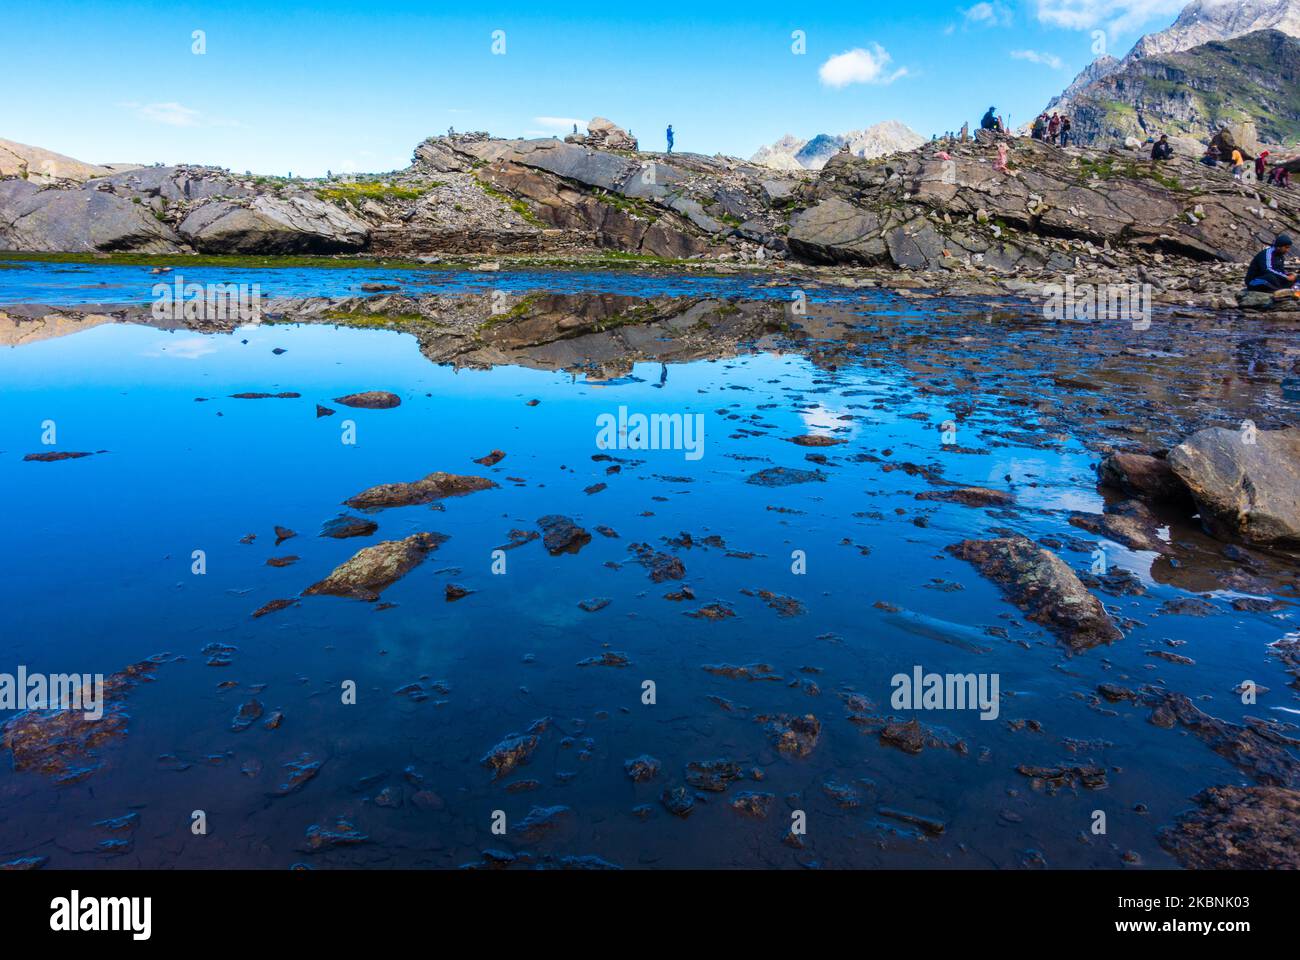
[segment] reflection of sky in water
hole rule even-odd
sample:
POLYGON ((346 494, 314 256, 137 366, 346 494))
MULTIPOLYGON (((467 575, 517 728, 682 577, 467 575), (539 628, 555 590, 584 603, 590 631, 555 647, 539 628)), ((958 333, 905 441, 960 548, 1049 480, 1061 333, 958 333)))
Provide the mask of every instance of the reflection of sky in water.
MULTIPOLYGON (((415 296, 454 293, 485 293, 496 290, 514 292, 542 289, 557 293, 603 292, 639 296, 662 295, 743 296, 747 298, 789 300, 794 296, 795 287, 771 284, 771 274, 716 276, 669 276, 628 271, 559 271, 531 270, 491 271, 382 269, 369 266, 321 268, 255 268, 199 266, 177 266, 170 273, 152 275, 150 266, 76 265, 29 263, 14 269, 0 269, 0 304, 26 302, 70 305, 102 303, 151 303, 153 286, 161 283, 172 287, 179 277, 183 283, 258 285, 262 299, 324 296, 335 297, 365 295, 360 288, 363 283, 395 284, 401 289, 393 292, 415 296)), ((809 283, 803 289, 810 300, 823 303, 879 299, 879 294, 809 283)))
MULTIPOLYGON (((1080 698, 1101 682, 1164 677, 1227 720, 1250 713, 1227 693, 1246 668, 1281 699, 1288 679, 1263 646, 1277 635, 1276 619, 1222 614, 1204 619, 1153 615, 1162 601, 1186 594, 1149 578, 1151 555, 1107 549, 1108 562, 1135 570, 1149 595, 1102 600, 1141 625, 1112 647, 1063 661, 1060 646, 944 546, 995 530, 1086 539, 1062 511, 1100 509, 1085 451, 993 447, 986 456, 942 450, 943 401, 911 395, 904 374, 845 363, 832 376, 794 353, 679 364, 640 363, 613 385, 521 367, 458 371, 428 363, 409 335, 318 326, 258 326, 210 336, 106 325, 0 352, 0 481, 15 512, 5 529, 9 572, 0 582, 7 660, 43 670, 111 671, 162 649, 187 656, 132 696, 132 735, 87 787, 59 792, 29 776, 0 770, 0 848, 12 849, 141 804, 149 834, 170 837, 167 813, 205 795, 213 822, 235 822, 265 841, 232 847, 138 843, 142 858, 184 851, 168 864, 286 866, 297 859, 306 824, 354 808, 379 842, 347 856, 407 858, 436 836, 452 866, 493 845, 482 810, 565 803, 583 811, 572 853, 596 853, 626 864, 757 864, 726 803, 707 804, 685 823, 663 814, 643 826, 626 811, 658 798, 633 794, 621 761, 649 751, 676 772, 687 760, 732 755, 765 768, 764 791, 820 797, 825 779, 871 776, 880 802, 948 820, 945 839, 880 850, 854 820, 827 808, 821 828, 841 864, 1014 865, 1027 845, 1042 848, 1055 866, 1115 864, 1107 847, 1080 845, 1061 818, 1086 819, 1097 798, 1063 794, 1019 805, 1023 828, 996 827, 988 812, 1025 784, 1014 764, 1060 762, 1060 738, 1103 738, 1109 745, 1090 759, 1120 768, 1106 796, 1153 811, 1115 841, 1155 866, 1168 864, 1153 835, 1198 789, 1239 776, 1200 742, 1148 725, 1137 711, 1107 719, 1080 698), (450 537, 428 561, 383 594, 393 610, 325 596, 254 621, 249 612, 275 597, 291 597, 372 540, 333 541, 316 535, 346 497, 374 483, 416 479, 434 470, 487 474, 501 486, 467 497, 377 513, 380 540, 432 529, 450 537), (972 744, 971 757, 933 749, 916 758, 882 746, 847 722, 837 692, 850 689, 887 704, 890 676, 918 665, 935 671, 997 671, 1008 698, 1003 719, 1034 717, 1051 735, 1035 738, 955 712, 924 718, 972 744), (609 718, 586 728, 598 755, 586 766, 550 746, 523 772, 544 785, 523 798, 504 795, 476 763, 490 745, 541 716, 591 718, 599 709, 609 718), (704 414, 705 459, 690 463, 680 451, 610 451, 642 465, 596 462, 596 417, 622 405, 634 412, 704 414), (941 463, 947 481, 1000 488, 1011 473, 1020 515, 915 500, 926 480, 849 456, 941 463), (633 541, 660 548, 682 531, 718 535, 750 560, 699 547, 679 551, 697 601, 677 605, 628 556, 633 541), (509 574, 490 574, 491 550, 551 512, 616 529, 618 540, 597 535, 577 556, 549 557, 537 542, 508 553, 509 574), (361 802, 352 784, 377 771, 396 775, 415 762, 449 804, 438 820, 408 806, 388 816, 361 802), (776 757, 749 713, 720 711, 708 696, 735 698, 756 713, 817 713, 824 737, 813 757, 795 763, 776 757), (269 772, 304 748, 330 758, 321 775, 295 800, 266 802, 266 783, 238 775, 239 762, 257 756, 269 772), (769 661, 788 676, 811 664, 823 695, 813 698, 782 684, 742 684, 706 675, 703 663, 769 661), (260 698, 289 717, 283 731, 230 734, 229 720, 246 694, 215 689, 221 679, 269 685, 260 698), (743 482, 764 466, 811 468, 807 453, 829 456, 825 482, 773 489, 743 482), (33 465, 44 420, 56 422, 60 449, 109 451, 83 460, 33 465), (337 407, 334 397, 370 388, 397 392, 403 405, 384 412, 337 407), (422 676, 448 679, 446 704, 412 704, 391 692, 422 676), (157 756, 173 752, 195 759, 225 750, 234 762, 158 777, 157 756), (850 444, 807 452, 786 438, 848 425, 850 444), (808 612, 783 619, 751 593, 762 588, 800 598, 808 612), (365 707, 344 715, 330 705, 341 677, 357 679, 365 707), (213 641, 238 646, 232 668, 207 668, 199 649, 213 641), (1169 639, 1197 665, 1153 665, 1146 652, 1169 639), (684 611, 717 599, 738 614, 717 624, 683 616, 684 611), (606 648, 629 653, 630 670, 575 666, 606 648), (663 709, 642 712, 637 699, 643 677, 657 677, 663 709), (241 391, 301 392, 301 400, 231 400, 241 391), (208 575, 190 576, 190 552, 207 550, 208 575), (472 462, 496 447, 508 456, 490 471, 472 462), (442 588, 455 580, 474 592, 449 605, 442 588), (599 595, 611 606, 588 615, 576 603, 599 595), (793 550, 806 551, 808 575, 791 574, 793 550), (357 423, 358 444, 340 443, 342 421, 357 423), (302 559, 280 570, 265 560, 292 552, 302 559), (277 549, 273 525, 299 531, 277 549), (315 403, 336 406, 335 417, 316 418, 315 403)), ((1065 548, 1062 558, 1084 571, 1090 558, 1065 548)))

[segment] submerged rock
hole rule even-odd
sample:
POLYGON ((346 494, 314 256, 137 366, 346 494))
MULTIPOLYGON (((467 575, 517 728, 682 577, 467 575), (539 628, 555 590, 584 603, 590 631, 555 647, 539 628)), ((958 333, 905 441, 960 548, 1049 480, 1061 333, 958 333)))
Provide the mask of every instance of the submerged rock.
POLYGON ((675 815, 684 818, 690 815, 695 805, 695 798, 686 786, 679 785, 665 788, 661 795, 661 801, 666 808, 675 815))
POLYGON ((259 618, 266 615, 299 604, 298 598, 279 598, 268 602, 253 612, 251 616, 254 618, 259 618))
POLYGON ((810 755, 818 743, 821 727, 820 721, 812 714, 793 716, 783 714, 755 716, 754 721, 765 724, 764 728, 779 752, 788 756, 803 758, 810 755))
POLYGON ((346 505, 361 509, 375 509, 426 504, 443 498, 459 496, 495 487, 495 483, 485 478, 447 473, 439 471, 430 474, 420 480, 409 482, 398 482, 373 486, 345 501, 346 505))
POLYGON ((321 771, 324 762, 308 752, 303 752, 296 758, 284 764, 283 769, 287 772, 283 778, 268 795, 272 797, 282 797, 298 792, 321 771))
POLYGON ((645 782, 657 776, 661 768, 661 763, 658 759, 647 754, 643 754, 637 757, 624 762, 624 769, 628 776, 635 782, 645 782))
POLYGON ((760 471, 747 478, 746 483, 769 487, 779 487, 814 482, 822 482, 826 481, 826 475, 817 470, 809 471, 795 468, 777 467, 771 467, 760 471))
POLYGON ((55 452, 49 452, 28 454, 23 457, 24 462, 57 462, 65 460, 82 458, 92 456, 92 452, 70 451, 57 451, 55 452))
POLYGON ((1300 543, 1300 427, 1268 432, 1251 428, 1239 430, 1212 428, 1199 431, 1174 448, 1169 455, 1170 466, 1191 492, 1207 530, 1217 537, 1241 539, 1251 543, 1284 545, 1300 543))
POLYGON ((686 766, 685 778, 688 784, 699 789, 711 792, 723 792, 732 781, 743 779, 745 775, 740 763, 726 760, 711 760, 709 761, 691 761, 686 766))
POLYGON ((650 579, 657 584, 666 580, 680 580, 684 578, 686 570, 682 561, 675 556, 656 550, 647 543, 634 543, 629 545, 629 550, 634 553, 638 562, 647 569, 650 579))
MULTIPOLYGON (((40 773, 61 784, 77 782, 91 775, 103 765, 102 748, 127 735, 129 720, 122 701, 137 682, 147 678, 166 657, 159 656, 128 666, 124 670, 104 678, 102 690, 102 715, 95 717, 89 703, 84 709, 27 710, 14 716, 0 727, 0 745, 11 751, 15 771, 40 773)), ((83 696, 93 696, 94 691, 86 691, 83 696)))
POLYGON ((381 592, 424 561, 425 557, 448 538, 444 534, 426 532, 416 534, 399 541, 385 541, 363 549, 333 571, 329 576, 306 589, 303 595, 319 595, 324 594, 370 601, 377 600, 381 592))
POLYGON ((1028 619, 1052 629, 1071 649, 1078 651, 1119 639, 1123 636, 1096 597, 1089 593, 1069 566, 1053 553, 1022 536, 985 540, 966 540, 946 547, 948 552, 975 565, 984 576, 999 585, 1009 600, 1025 612, 1028 619))
POLYGON ((376 532, 378 528, 378 524, 372 520, 348 515, 341 515, 323 524, 320 536, 338 539, 343 539, 362 536, 368 536, 376 532))
POLYGON ((548 515, 539 518, 537 522, 543 534, 543 545, 552 556, 557 556, 563 553, 576 554, 580 549, 591 541, 591 534, 568 517, 560 515, 548 515))
POLYGON ((1198 808, 1183 814, 1175 824, 1160 831, 1160 843, 1185 867, 1196 869, 1300 869, 1300 790, 1268 786, 1256 787, 1219 786, 1206 789, 1195 797, 1198 808))
POLYGON ((349 820, 339 816, 332 825, 324 826, 313 824, 306 830, 306 841, 308 849, 315 852, 337 846, 361 844, 368 841, 369 837, 363 833, 349 820))
POLYGON ((1008 492, 982 487, 960 487, 956 488, 926 491, 916 494, 915 499, 923 501, 935 501, 956 503, 973 507, 1008 506, 1014 503, 1014 496, 1008 492))
POLYGON ((334 398, 333 402, 349 407, 367 409, 389 409, 399 406, 401 402, 400 398, 393 393, 382 391, 367 391, 334 398))
POLYGON ((520 764, 527 763, 539 744, 539 737, 531 734, 522 735, 510 734, 492 748, 479 762, 494 771, 494 780, 499 779, 507 774, 520 764))
POLYGON ((745 815, 758 819, 765 819, 775 798, 774 794, 762 792, 742 791, 733 798, 731 805, 733 809, 745 815))

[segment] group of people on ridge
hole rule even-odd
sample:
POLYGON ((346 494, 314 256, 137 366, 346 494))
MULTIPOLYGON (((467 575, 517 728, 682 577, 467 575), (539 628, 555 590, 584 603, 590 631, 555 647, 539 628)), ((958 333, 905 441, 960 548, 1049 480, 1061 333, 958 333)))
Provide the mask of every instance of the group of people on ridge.
POLYGON ((1031 127, 1031 138, 1063 147, 1069 146, 1071 141, 1072 121, 1068 116, 1054 112, 1050 116, 1045 113, 1038 115, 1031 127))
MULTIPOLYGON (((1254 160, 1254 173, 1256 181, 1281 188, 1290 188, 1290 172, 1285 164, 1271 164, 1269 159, 1271 152, 1263 149, 1254 160)), ((1245 180, 1249 165, 1240 148, 1233 147, 1229 156, 1225 157, 1213 141, 1201 157, 1201 163, 1209 167, 1217 167, 1221 162, 1229 165, 1234 179, 1245 180)))

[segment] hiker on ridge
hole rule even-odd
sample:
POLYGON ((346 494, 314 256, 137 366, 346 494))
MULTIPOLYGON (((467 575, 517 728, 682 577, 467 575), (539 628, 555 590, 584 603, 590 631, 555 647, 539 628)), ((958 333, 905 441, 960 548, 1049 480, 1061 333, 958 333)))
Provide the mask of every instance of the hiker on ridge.
POLYGON ((1173 147, 1168 141, 1167 135, 1162 134, 1160 138, 1152 148, 1151 157, 1152 161, 1166 161, 1172 158, 1174 154, 1173 147))
POLYGON ((992 105, 981 119, 981 129, 998 132, 1000 129, 1000 123, 996 115, 996 108, 992 105))
POLYGON ((667 128, 666 134, 667 144, 667 153, 671 155, 674 144, 674 133, 671 123, 667 128))
POLYGON ((1055 145, 1059 134, 1060 124, 1060 119, 1056 113, 1053 113, 1049 120, 1047 130, 1047 142, 1055 145))
POLYGON ((1069 146, 1071 136, 1072 122, 1068 116, 1062 114, 1060 125, 1060 146, 1063 148, 1069 146))

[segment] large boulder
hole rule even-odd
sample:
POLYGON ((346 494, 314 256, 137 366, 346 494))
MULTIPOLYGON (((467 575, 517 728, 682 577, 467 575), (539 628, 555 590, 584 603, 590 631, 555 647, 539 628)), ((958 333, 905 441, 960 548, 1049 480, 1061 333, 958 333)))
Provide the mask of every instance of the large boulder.
POLYGON ((1169 452, 1169 465, 1187 487, 1199 508, 1203 524, 1211 534, 1224 539, 1236 538, 1263 545, 1300 545, 1300 427, 1274 431, 1257 430, 1247 422, 1241 429, 1210 428, 1199 431, 1169 452))
POLYGON ((141 204, 108 192, 90 189, 45 189, 25 180, 0 181, 0 249, 29 252, 64 252, 135 251, 147 253, 171 253, 183 248, 180 238, 141 204))
POLYGON ((855 205, 846 200, 830 197, 795 215, 787 238, 792 252, 818 262, 848 262, 877 263, 886 257, 889 248, 881 234, 881 219, 875 212, 855 205))
POLYGON ((314 198, 299 196, 281 199, 262 195, 255 198, 246 205, 226 200, 213 201, 196 208, 178 227, 180 234, 202 253, 317 254, 356 251, 366 248, 369 241, 369 226, 336 206, 314 198))
POLYGON ((1245 160, 1253 160, 1260 151, 1255 124, 1252 120, 1241 123, 1226 125, 1214 137, 1211 142, 1218 150, 1221 157, 1229 160, 1234 149, 1240 150, 1245 160))
POLYGON ((64 180, 82 182, 110 173, 109 168, 87 163, 37 147, 6 140, 0 138, 0 177, 18 177, 37 183, 43 183, 64 180))

